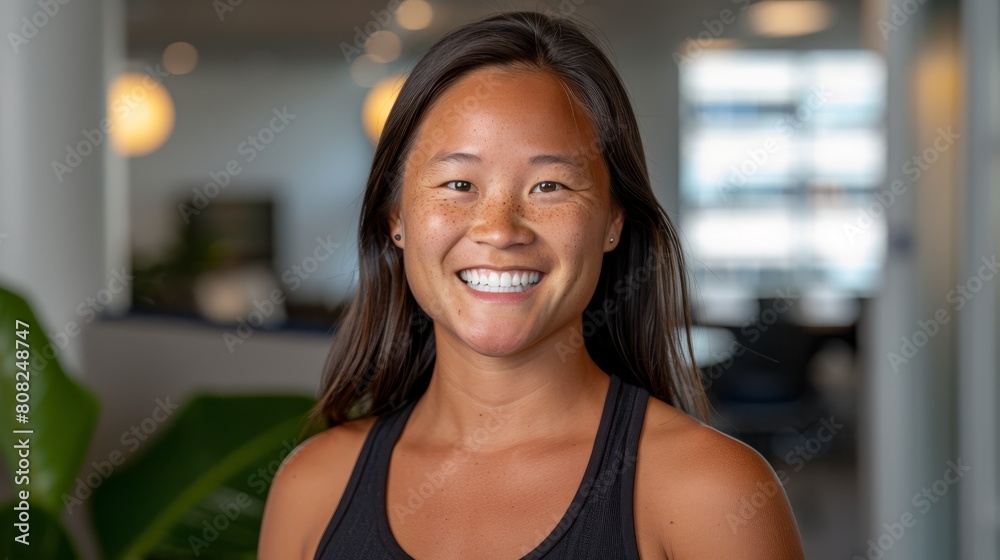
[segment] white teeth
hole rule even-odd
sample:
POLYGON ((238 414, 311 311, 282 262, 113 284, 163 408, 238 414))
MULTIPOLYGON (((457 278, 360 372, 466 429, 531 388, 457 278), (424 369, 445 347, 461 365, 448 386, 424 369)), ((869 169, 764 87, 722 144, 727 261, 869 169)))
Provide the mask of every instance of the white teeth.
POLYGON ((475 290, 489 292, 498 292, 523 291, 529 288, 539 281, 540 273, 532 271, 516 271, 512 273, 508 271, 499 272, 486 269, 467 269, 459 272, 459 277, 475 290))

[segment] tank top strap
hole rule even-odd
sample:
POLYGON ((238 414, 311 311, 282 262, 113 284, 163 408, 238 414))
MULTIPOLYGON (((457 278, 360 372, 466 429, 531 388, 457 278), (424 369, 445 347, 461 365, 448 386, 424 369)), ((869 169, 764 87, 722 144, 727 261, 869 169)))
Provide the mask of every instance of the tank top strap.
POLYGON ((343 519, 350 511, 356 517, 366 518, 371 523, 376 523, 375 512, 371 499, 372 477, 372 466, 378 465, 379 455, 385 452, 386 440, 394 429, 400 418, 405 418, 416 402, 411 402, 402 407, 384 414, 377 416, 365 438, 363 445, 337 508, 331 518, 317 547, 315 558, 323 558, 327 548, 343 519))
POLYGON ((635 466, 639 440, 648 394, 643 388, 626 382, 618 376, 611 374, 607 400, 598 430, 595 451, 577 495, 563 519, 546 540, 522 560, 589 558, 594 554, 602 554, 609 559, 639 559, 634 529, 632 508, 635 466), (601 551, 601 546, 618 550, 610 554, 601 551), (603 543, 594 549, 597 542, 603 543), (583 552, 589 546, 589 552, 583 552))
MULTIPOLYGON (((610 425, 604 428, 610 432, 603 454, 602 463, 602 475, 608 478, 626 477, 634 475, 639 439, 649 394, 643 387, 620 380, 613 411, 614 412, 602 421, 610 425)), ((620 379, 612 375, 615 380, 620 379)))
POLYGON ((641 432, 650 394, 646 389, 640 386, 629 384, 623 384, 624 398, 627 404, 623 407, 623 415, 627 418, 620 438, 616 440, 621 448, 622 463, 621 472, 621 496, 620 494, 622 540, 629 549, 628 554, 630 558, 639 558, 639 554, 634 521, 634 495, 636 464, 641 432))

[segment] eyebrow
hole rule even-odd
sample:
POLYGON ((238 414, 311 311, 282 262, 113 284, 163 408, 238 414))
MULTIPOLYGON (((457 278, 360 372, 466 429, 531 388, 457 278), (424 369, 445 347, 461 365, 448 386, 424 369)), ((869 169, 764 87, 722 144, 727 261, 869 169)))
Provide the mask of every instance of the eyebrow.
MULTIPOLYGON (((581 171, 585 171, 585 166, 576 158, 567 155, 559 154, 539 154, 529 158, 529 164, 536 166, 555 164, 567 165, 581 171)), ((482 160, 478 155, 462 152, 452 152, 445 154, 440 154, 430 159, 427 164, 429 166, 441 163, 464 163, 472 165, 482 164, 482 160)))

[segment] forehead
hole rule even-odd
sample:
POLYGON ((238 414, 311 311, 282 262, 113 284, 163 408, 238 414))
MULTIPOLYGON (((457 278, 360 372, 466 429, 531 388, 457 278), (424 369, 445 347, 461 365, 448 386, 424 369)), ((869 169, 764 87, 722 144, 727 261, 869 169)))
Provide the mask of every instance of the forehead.
POLYGON ((410 164, 422 165, 436 154, 451 151, 479 151, 484 159, 507 156, 526 160, 538 153, 561 153, 573 155, 592 164, 604 162, 599 156, 597 132, 584 107, 574 99, 568 86, 552 73, 533 69, 488 67, 470 73, 453 84, 440 95, 425 115, 416 137, 416 149, 410 155, 410 164))

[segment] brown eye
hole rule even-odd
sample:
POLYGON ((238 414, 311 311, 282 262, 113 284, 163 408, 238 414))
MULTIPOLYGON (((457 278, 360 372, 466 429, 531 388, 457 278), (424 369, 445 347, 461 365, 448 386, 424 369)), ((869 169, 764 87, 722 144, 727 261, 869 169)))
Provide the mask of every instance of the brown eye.
POLYGON ((566 189, 565 185, 557 182, 547 181, 536 184, 535 188, 550 189, 548 190, 544 190, 541 192, 553 192, 558 189, 566 189))
POLYGON ((471 189, 473 185, 470 182, 461 180, 456 180, 454 181, 450 181, 444 184, 447 188, 461 192, 468 192, 467 189, 471 189), (455 187, 451 187, 450 185, 455 185, 455 187))

